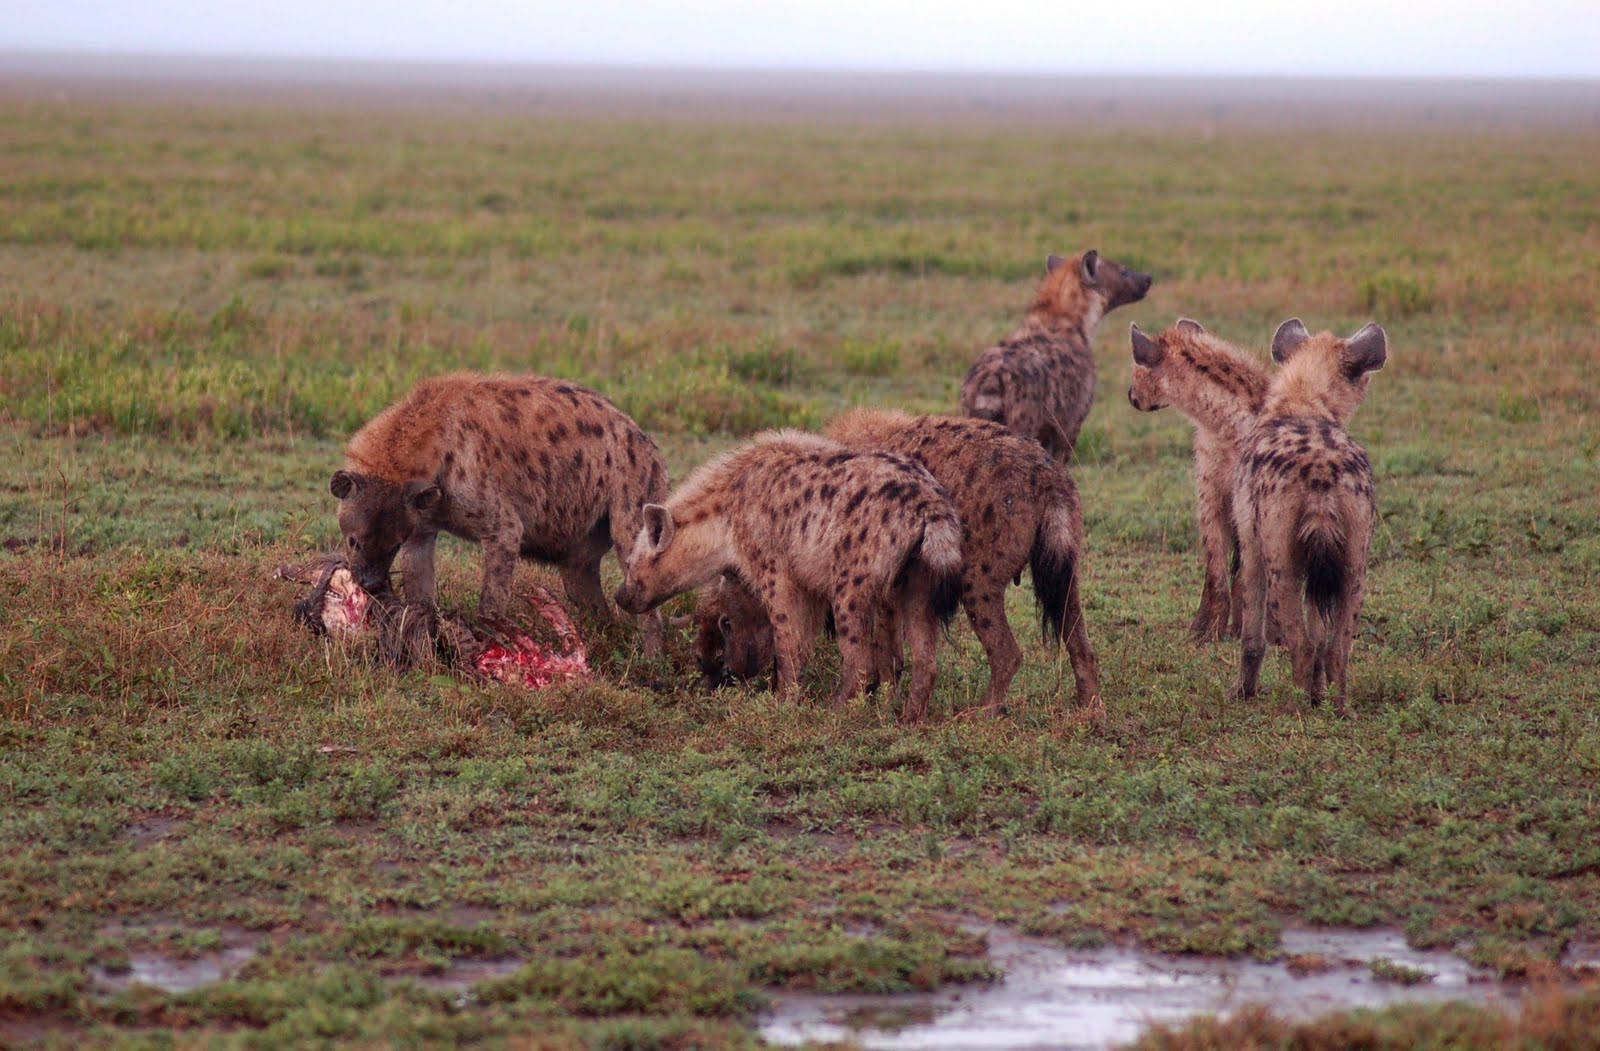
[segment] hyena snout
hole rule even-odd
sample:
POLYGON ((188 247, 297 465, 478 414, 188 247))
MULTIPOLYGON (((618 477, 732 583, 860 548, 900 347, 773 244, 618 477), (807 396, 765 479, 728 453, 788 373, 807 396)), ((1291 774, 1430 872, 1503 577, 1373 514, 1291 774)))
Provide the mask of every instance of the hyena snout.
POLYGON ((386 594, 390 589, 390 571, 388 567, 382 567, 362 566, 357 573, 357 578, 361 587, 370 594, 377 595, 386 594))
POLYGON ((630 583, 625 583, 616 590, 613 596, 613 600, 619 609, 630 614, 638 615, 646 612, 640 589, 630 583))
POLYGON ((1113 291, 1111 306, 1113 308, 1138 302, 1144 299, 1153 284, 1153 277, 1148 274, 1127 269, 1113 291))

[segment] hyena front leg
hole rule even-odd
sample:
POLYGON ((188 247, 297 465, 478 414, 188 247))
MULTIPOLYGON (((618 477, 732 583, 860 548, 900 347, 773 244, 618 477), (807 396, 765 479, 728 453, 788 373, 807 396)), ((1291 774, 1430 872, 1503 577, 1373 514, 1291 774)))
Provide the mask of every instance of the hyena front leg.
POLYGON ((1235 540, 1225 493, 1218 492, 1208 479, 1203 479, 1199 489, 1198 515, 1204 570, 1204 581, 1200 605, 1189 630, 1197 642, 1218 641, 1227 635, 1234 587, 1230 566, 1235 540))
POLYGON ((502 528, 482 541, 483 577, 479 606, 480 618, 491 620, 503 618, 509 606, 520 552, 522 533, 520 523, 502 528))
POLYGON ((399 561, 402 574, 402 593, 407 603, 430 605, 435 603, 437 590, 435 557, 437 534, 412 537, 402 547, 399 553, 399 561))
POLYGON ((789 699, 797 697, 800 687, 800 677, 808 660, 826 612, 826 606, 805 594, 791 581, 785 577, 756 583, 755 590, 765 605, 773 626, 777 671, 777 688, 780 696, 789 699))
POLYGON ((585 552, 575 561, 560 565, 558 569, 565 593, 570 602, 588 616, 603 620, 609 619, 610 609, 605 597, 600 577, 600 559, 585 552))

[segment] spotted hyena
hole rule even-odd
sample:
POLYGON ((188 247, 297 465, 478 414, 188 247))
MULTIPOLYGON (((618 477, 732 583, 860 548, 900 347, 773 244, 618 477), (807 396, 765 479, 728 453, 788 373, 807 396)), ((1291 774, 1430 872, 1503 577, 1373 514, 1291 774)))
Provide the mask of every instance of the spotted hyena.
POLYGON ((827 613, 832 609, 843 667, 836 703, 867 689, 878 666, 874 649, 878 626, 892 607, 898 611, 912 650, 913 684, 904 714, 908 720, 923 717, 934 686, 938 635, 959 602, 961 527, 947 495, 924 469, 905 458, 886 453, 853 451, 820 436, 784 431, 769 433, 697 470, 665 503, 646 506, 643 526, 626 563, 626 582, 616 595, 618 606, 637 613, 649 610, 676 594, 705 585, 726 574, 738 578, 758 598, 774 623, 779 690, 791 695, 827 613))
POLYGON ((1388 351, 1384 329, 1371 323, 1346 340, 1325 332, 1312 337, 1297 318, 1279 327, 1272 344, 1273 357, 1282 367, 1271 381, 1262 412, 1242 443, 1234 496, 1240 546, 1244 614, 1241 671, 1233 696, 1254 697, 1266 645, 1268 619, 1277 623, 1292 657, 1294 680, 1315 704, 1329 684, 1341 712, 1345 704, 1347 663, 1363 598, 1368 555, 1377 517, 1374 477, 1367 455, 1345 428, 1364 398, 1372 373, 1384 365, 1388 351))
POLYGON ((1199 609, 1190 628, 1194 636, 1203 642, 1219 639, 1230 632, 1237 636, 1241 622, 1241 596, 1237 586, 1238 539, 1233 517, 1233 489, 1240 443, 1253 424, 1265 400, 1269 377, 1266 367, 1209 333, 1196 321, 1184 318, 1153 339, 1133 325, 1130 333, 1135 366, 1128 394, 1130 403, 1139 411, 1153 412, 1171 404, 1195 424, 1194 449, 1198 515, 1205 575, 1199 609))
POLYGON ((965 377, 960 404, 962 414, 1000 422, 1018 435, 1038 440, 1051 455, 1063 462, 1069 461, 1094 398, 1096 370, 1092 352, 1092 336, 1105 312, 1145 298, 1153 278, 1101 257, 1092 249, 1073 259, 1049 255, 1044 277, 1023 325, 1004 341, 982 353, 965 377))
MULTIPOLYGON (((406 601, 432 604, 436 592, 434 547, 441 531, 481 543, 484 560, 479 614, 490 618, 505 614, 519 556, 557 565, 569 600, 595 615, 608 611, 598 568, 605 551, 616 548, 620 559, 640 530, 642 506, 668 492, 668 475, 658 448, 636 423, 602 395, 562 380, 531 376, 487 376, 465 373, 427 379, 360 429, 347 445, 345 466, 330 480, 350 563, 364 589, 386 592, 395 556, 400 555, 406 601)), ((658 616, 646 622, 646 647, 659 648, 661 630, 658 616)))
MULTIPOLYGON (((997 423, 960 417, 912 416, 901 412, 860 410, 835 419, 824 434, 851 448, 896 453, 920 463, 951 496, 961 522, 964 556, 961 578, 961 602, 986 653, 991 670, 984 706, 1001 706, 1022 659, 1005 612, 1005 588, 1030 567, 1044 635, 1052 642, 1065 643, 1075 671, 1077 703, 1095 710, 1101 709, 1097 665, 1087 634, 1078 593, 1083 544, 1082 508, 1071 475, 1033 442, 1014 436, 997 423)), ((701 652, 708 657, 721 653, 725 672, 743 678, 763 673, 771 645, 771 628, 759 606, 749 603, 736 582, 725 582, 704 598, 699 617, 701 652)), ((879 642, 892 648, 888 664, 897 662, 899 646, 891 636, 879 642)))

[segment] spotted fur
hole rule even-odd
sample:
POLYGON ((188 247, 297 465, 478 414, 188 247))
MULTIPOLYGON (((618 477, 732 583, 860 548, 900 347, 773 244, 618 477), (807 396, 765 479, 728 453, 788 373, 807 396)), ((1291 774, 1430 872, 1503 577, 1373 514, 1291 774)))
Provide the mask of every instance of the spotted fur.
MULTIPOLYGON (((852 448, 892 452, 919 462, 950 495, 962 524, 964 557, 961 576, 961 602, 991 665, 984 706, 1001 706, 1023 658, 1005 614, 1006 587, 1030 567, 1044 635, 1053 643, 1065 642, 1073 665, 1078 703, 1097 710, 1101 707, 1097 663, 1088 639, 1079 598, 1083 543, 1082 510, 1071 476, 1035 443, 1016 437, 994 422, 959 417, 913 416, 897 411, 858 410, 834 420, 825 435, 852 448)), ((746 601, 737 582, 727 582, 710 592, 702 601, 700 620, 702 648, 726 647, 724 670, 738 678, 762 673, 771 648, 772 629, 759 606, 746 601)), ((880 639, 880 675, 892 675, 899 660, 899 643, 890 635, 880 639)))
POLYGON ((1282 367, 1270 384, 1262 412, 1241 443, 1234 498, 1240 541, 1244 620, 1240 677, 1232 695, 1248 699, 1256 694, 1269 621, 1278 624, 1291 655, 1294 679, 1315 704, 1329 687, 1341 712, 1346 702, 1348 661, 1364 594, 1367 562, 1377 517, 1374 475, 1367 454, 1345 429, 1365 395, 1372 373, 1383 366, 1387 356, 1386 335, 1372 324, 1345 340, 1326 332, 1312 337, 1295 318, 1279 328, 1272 354, 1282 367))
POLYGON ((779 691, 792 694, 829 608, 833 612, 844 669, 835 699, 841 701, 869 687, 877 665, 874 649, 879 624, 895 610, 912 646, 913 680, 904 716, 916 720, 925 714, 936 676, 935 656, 940 627, 955 610, 960 593, 960 523, 946 493, 924 469, 909 459, 887 453, 854 451, 819 436, 787 431, 769 433, 697 470, 663 505, 651 505, 626 565, 626 582, 616 595, 619 606, 637 613, 652 609, 674 595, 731 575, 760 600, 774 626, 779 691))
MULTIPOLYGON (((557 565, 570 600, 596 615, 608 612, 598 568, 608 548, 624 554, 638 532, 643 504, 666 496, 669 478, 658 448, 635 422, 599 393, 561 380, 534 376, 489 376, 461 373, 423 380, 406 397, 371 420, 348 442, 345 466, 331 481, 351 562, 363 586, 376 593, 387 590, 394 560, 400 555, 406 600, 432 604, 435 594, 434 544, 442 531, 482 544, 484 566, 479 611, 485 618, 504 615, 519 556, 557 565)), ((659 617, 646 621, 646 646, 660 647, 659 617)))
POLYGON ((963 385, 960 404, 962 414, 999 422, 1018 435, 1037 440, 1057 461, 1069 461, 1094 398, 1096 370, 1091 348, 1094 331, 1105 312, 1144 298, 1153 279, 1089 251, 1070 260, 1052 254, 1032 305, 1021 327, 1005 340, 983 352, 970 368, 963 385))
POLYGON ((1237 585, 1238 538, 1233 515, 1233 493, 1240 443, 1253 424, 1265 401, 1270 376, 1264 366, 1190 320, 1184 318, 1153 339, 1133 325, 1130 333, 1134 358, 1133 381, 1128 393, 1130 403, 1141 411, 1156 411, 1171 404, 1194 423, 1195 483, 1204 572, 1203 592, 1190 632, 1203 642, 1239 634, 1243 601, 1237 585))

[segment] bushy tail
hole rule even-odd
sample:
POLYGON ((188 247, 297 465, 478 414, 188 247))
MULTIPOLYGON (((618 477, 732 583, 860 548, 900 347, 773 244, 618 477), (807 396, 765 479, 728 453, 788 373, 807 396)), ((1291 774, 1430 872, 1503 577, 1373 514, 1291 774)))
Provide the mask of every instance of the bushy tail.
POLYGON ((1067 601, 1074 584, 1078 561, 1079 531, 1071 505, 1062 503, 1048 509, 1038 528, 1030 556, 1030 566, 1042 634, 1046 642, 1060 645, 1069 626, 1065 623, 1067 601))
POLYGON ((962 557, 960 545, 961 532, 958 520, 952 514, 934 519, 925 526, 919 547, 913 558, 927 576, 931 607, 941 622, 948 624, 954 616, 960 604, 962 557))
POLYGON ((1346 549, 1346 532, 1337 517, 1325 510, 1307 510, 1297 534, 1300 561, 1305 577, 1304 592, 1307 600, 1325 620, 1330 619, 1344 597, 1348 584, 1348 559, 1346 549))

